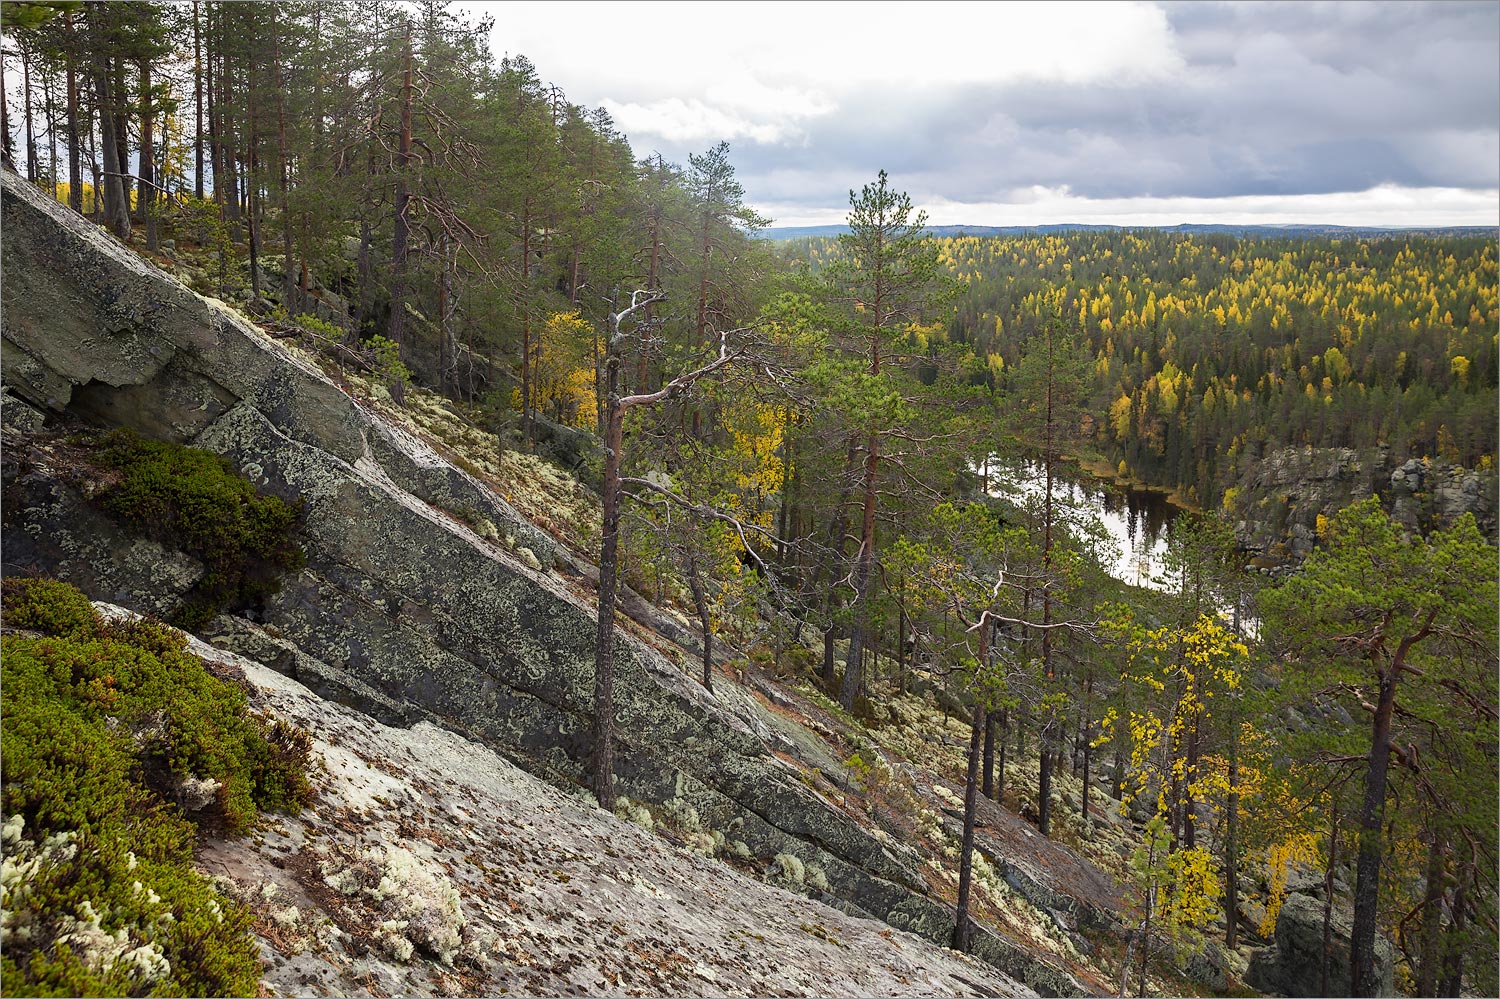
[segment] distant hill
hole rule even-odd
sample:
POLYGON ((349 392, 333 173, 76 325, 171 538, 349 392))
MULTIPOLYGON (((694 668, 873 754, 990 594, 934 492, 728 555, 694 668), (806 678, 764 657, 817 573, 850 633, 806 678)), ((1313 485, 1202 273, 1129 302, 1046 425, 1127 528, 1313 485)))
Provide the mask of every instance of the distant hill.
MULTIPOLYGON (((1173 226, 1129 226, 1064 223, 1028 226, 943 225, 927 227, 929 234, 943 237, 960 235, 991 236, 1060 233, 1086 231, 1125 231, 1137 229, 1152 229, 1189 234, 1224 234, 1236 236, 1277 237, 1339 237, 1440 236, 1456 237, 1495 236, 1497 229, 1477 226, 1447 227, 1360 227, 1323 224, 1274 224, 1252 225, 1186 223, 1173 226)), ((836 236, 850 231, 846 225, 772 227, 759 231, 756 235, 769 241, 781 241, 799 238, 836 236)))

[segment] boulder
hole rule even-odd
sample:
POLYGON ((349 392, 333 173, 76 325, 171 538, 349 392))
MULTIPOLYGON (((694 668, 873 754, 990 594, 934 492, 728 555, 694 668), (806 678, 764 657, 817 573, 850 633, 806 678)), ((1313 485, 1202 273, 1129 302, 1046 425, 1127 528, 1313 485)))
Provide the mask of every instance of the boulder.
MULTIPOLYGON (((1295 997, 1351 995, 1349 961, 1352 915, 1346 908, 1336 903, 1332 915, 1326 989, 1322 977, 1324 907, 1321 901, 1307 894, 1288 894, 1277 917, 1273 946, 1259 950, 1252 957, 1246 976, 1246 983, 1259 991, 1295 997)), ((1394 951, 1389 939, 1377 936, 1375 954, 1380 996, 1394 996, 1394 951)))
POLYGON ((1203 947, 1189 958, 1186 969, 1187 977, 1194 982, 1216 993, 1226 992, 1229 986, 1229 963, 1225 950, 1217 940, 1205 940, 1203 947))

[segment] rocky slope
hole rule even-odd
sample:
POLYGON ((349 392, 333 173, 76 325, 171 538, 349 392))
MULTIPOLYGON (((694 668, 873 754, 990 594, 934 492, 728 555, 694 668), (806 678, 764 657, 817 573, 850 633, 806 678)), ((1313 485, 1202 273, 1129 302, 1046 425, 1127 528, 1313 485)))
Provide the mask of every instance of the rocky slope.
POLYGON ((200 867, 254 910, 266 968, 263 985, 270 995, 827 995, 1035 995, 987 964, 758 881, 664 840, 534 778, 481 744, 425 721, 407 728, 382 725, 357 711, 322 699, 301 684, 258 664, 194 640, 191 651, 249 685, 255 708, 272 712, 313 732, 320 800, 298 818, 265 818, 253 838, 209 840, 200 867))
MULTIPOLYGON (((223 305, 200 297, 9 174, 4 174, 5 571, 46 572, 134 610, 168 615, 204 571, 193 559, 123 533, 88 503, 89 487, 50 428, 69 419, 129 428, 224 454, 262 489, 306 502, 305 565, 269 602, 241 617, 219 617, 205 634, 218 646, 268 666, 366 718, 340 724, 383 732, 384 744, 447 752, 441 731, 460 732, 563 787, 580 781, 589 747, 593 615, 584 568, 486 483, 442 457, 435 448, 223 305)), ((954 918, 933 860, 882 835, 813 776, 842 750, 812 738, 753 684, 720 683, 710 695, 657 650, 661 637, 627 630, 616 647, 620 786, 628 797, 692 816, 711 841, 737 840, 748 871, 817 870, 824 884, 807 888, 856 918, 871 916, 934 942, 946 942, 954 918)), ((980 932, 975 954, 1040 993, 1083 994, 1102 985, 1067 941, 1020 935, 993 922, 980 932)), ((1015 907, 1039 913, 1062 892, 1045 869, 1016 881, 1037 895, 1014 898, 1015 907)), ((517 872, 490 859, 475 869, 502 882, 517 872)), ((556 963, 567 951, 555 933, 537 953, 556 963)), ((856 922, 811 919, 841 939, 856 922)), ((581 969, 573 988, 603 988, 581 969)), ((543 987, 522 978, 511 987, 523 992, 543 987)), ((763 960, 779 960, 775 949, 756 945, 763 960)), ((589 806, 566 803, 576 823, 589 806)), ((1106 899, 1096 909, 1102 923, 1112 919, 1106 899)), ((574 877, 560 854, 554 871, 574 877)), ((658 888, 680 900, 685 888, 658 888)), ((868 991, 895 990, 872 979, 868 991)), ((1071 854, 1057 863, 1087 866, 1071 854)))

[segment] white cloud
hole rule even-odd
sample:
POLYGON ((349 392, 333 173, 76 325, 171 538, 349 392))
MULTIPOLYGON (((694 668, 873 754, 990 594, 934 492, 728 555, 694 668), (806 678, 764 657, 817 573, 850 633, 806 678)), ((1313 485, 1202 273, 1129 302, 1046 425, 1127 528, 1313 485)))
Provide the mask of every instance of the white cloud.
POLYGON ((799 121, 836 113, 849 95, 876 89, 898 94, 1019 81, 1122 84, 1171 74, 1181 67, 1165 15, 1158 8, 1140 3, 1024 4, 925 3, 919 6, 885 3, 863 5, 786 3, 562 3, 524 2, 460 5, 496 15, 493 44, 498 52, 526 54, 544 79, 560 84, 572 100, 609 109, 641 152, 647 152, 653 139, 702 144, 744 136, 763 143, 800 141, 799 121))
MULTIPOLYGON (((1187 223, 1252 224, 1330 224, 1391 227, 1466 225, 1500 225, 1500 190, 1480 191, 1450 188, 1412 188, 1382 185, 1366 191, 1284 196, 1236 196, 1205 198, 1090 198, 1073 195, 1066 186, 1056 188, 1032 187, 1016 191, 1004 202, 967 203, 938 199, 926 206, 931 224, 1026 225, 1069 223, 1132 226, 1168 226, 1187 223)), ((789 217, 779 224, 828 224, 824 222, 792 222, 789 217)))
POLYGON ((712 106, 697 98, 686 100, 674 97, 646 103, 619 103, 607 98, 601 105, 609 114, 619 128, 628 135, 653 135, 674 143, 693 144, 709 137, 725 140, 747 138, 764 143, 778 142, 787 136, 791 129, 789 125, 772 122, 761 123, 719 107, 712 106))

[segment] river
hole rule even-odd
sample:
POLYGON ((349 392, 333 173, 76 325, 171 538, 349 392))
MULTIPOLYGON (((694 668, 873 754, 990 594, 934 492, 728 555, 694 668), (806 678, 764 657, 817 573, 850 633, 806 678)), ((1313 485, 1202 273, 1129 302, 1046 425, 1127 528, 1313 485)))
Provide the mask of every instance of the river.
MULTIPOLYGON (((1119 486, 1092 476, 1075 466, 1059 464, 1054 477, 1054 496, 1067 506, 1098 518, 1119 553, 1109 568, 1110 574, 1128 584, 1163 589, 1160 579, 1168 526, 1182 510, 1163 491, 1119 486)), ((1029 498, 1040 498, 1045 490, 1044 466, 1038 461, 1006 461, 993 457, 988 464, 987 492, 1023 503, 1029 498)))

